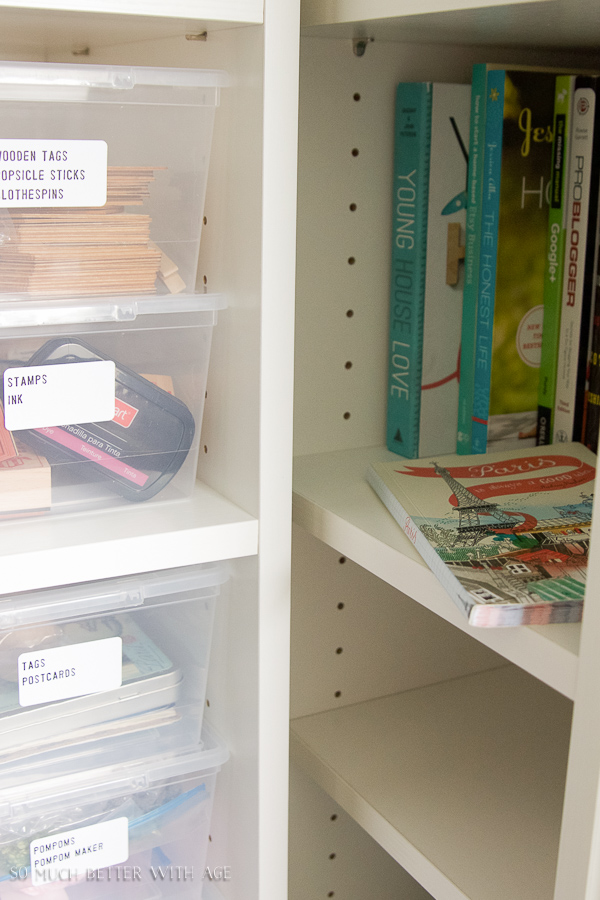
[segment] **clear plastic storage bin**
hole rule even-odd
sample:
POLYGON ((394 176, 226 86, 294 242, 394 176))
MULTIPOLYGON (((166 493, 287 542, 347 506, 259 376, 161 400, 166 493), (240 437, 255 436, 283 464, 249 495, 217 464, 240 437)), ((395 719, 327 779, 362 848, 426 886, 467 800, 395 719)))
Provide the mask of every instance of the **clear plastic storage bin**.
POLYGON ((221 87, 227 83, 227 74, 218 71, 20 62, 0 62, 0 293, 39 297, 194 291, 214 117, 221 87))
POLYGON ((7 596, 0 602, 0 762, 46 752, 94 739, 111 738, 144 732, 171 752, 174 744, 196 744, 200 737, 216 602, 230 571, 226 563, 211 563, 7 596))
POLYGON ((200 294, 133 299, 115 298, 110 301, 61 301, 0 304, 0 518, 110 508, 153 499, 170 500, 190 497, 195 479, 212 333, 221 299, 218 295, 200 294))
POLYGON ((0 801, 0 900, 22 900, 38 896, 43 900, 94 900, 98 898, 147 900, 188 895, 201 896, 211 815, 218 772, 229 756, 225 744, 206 726, 203 730, 203 746, 167 755, 155 755, 150 746, 143 757, 111 763, 98 755, 89 769, 70 774, 66 756, 63 774, 36 772, 33 778, 21 766, 3 774, 3 789, 0 801))

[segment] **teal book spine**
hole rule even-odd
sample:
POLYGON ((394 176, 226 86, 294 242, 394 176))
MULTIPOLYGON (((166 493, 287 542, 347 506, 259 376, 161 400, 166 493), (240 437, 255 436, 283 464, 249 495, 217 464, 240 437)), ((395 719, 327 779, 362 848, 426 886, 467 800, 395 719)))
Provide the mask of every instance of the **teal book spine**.
POLYGON ((490 395, 491 364, 497 256, 502 145, 504 101, 505 70, 492 70, 487 73, 486 90, 486 110, 482 205, 476 330, 472 427, 472 453, 486 453, 490 395))
POLYGON ((568 179, 568 162, 571 106, 575 80, 575 76, 560 75, 556 77, 554 109, 552 165, 550 186, 548 239, 544 275, 544 303, 542 344, 539 379, 536 444, 543 446, 552 442, 558 359, 558 350, 563 282, 566 219, 566 199, 568 179))
POLYGON ((468 170, 467 181, 467 200, 464 279, 461 336, 457 440, 457 454, 468 454, 472 453, 472 425, 477 304, 483 179, 483 153, 485 130, 485 96, 487 69, 486 64, 477 64, 473 66, 472 79, 468 170))
POLYGON ((431 83, 399 83, 396 94, 393 183, 392 260, 391 269, 387 430, 386 439, 388 450, 413 459, 418 457, 425 286, 432 91, 431 83))

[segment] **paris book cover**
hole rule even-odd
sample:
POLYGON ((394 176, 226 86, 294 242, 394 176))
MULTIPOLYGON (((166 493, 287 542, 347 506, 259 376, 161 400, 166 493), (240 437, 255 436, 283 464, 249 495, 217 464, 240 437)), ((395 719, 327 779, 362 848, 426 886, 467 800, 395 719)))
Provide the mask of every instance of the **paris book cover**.
POLYGON ((398 459, 372 464, 367 473, 367 480, 446 590, 474 626, 490 627, 572 622, 581 620, 590 538, 596 455, 579 443, 563 443, 550 446, 468 456, 451 456, 405 461, 398 459))

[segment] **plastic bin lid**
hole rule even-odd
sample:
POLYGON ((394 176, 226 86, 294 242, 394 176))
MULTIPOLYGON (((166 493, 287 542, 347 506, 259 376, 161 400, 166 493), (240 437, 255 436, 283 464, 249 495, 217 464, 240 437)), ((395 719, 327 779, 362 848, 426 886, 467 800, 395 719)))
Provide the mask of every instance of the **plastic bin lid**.
POLYGON ((135 298, 121 296, 84 300, 68 300, 58 301, 21 299, 15 296, 5 300, 0 298, 0 328, 7 328, 111 322, 131 322, 142 316, 166 314, 207 312, 225 309, 227 305, 225 295, 207 293, 205 294, 181 294, 135 298))
MULTIPOLYGON (((202 728, 202 745, 164 751, 158 755, 146 755, 124 761, 115 752, 116 762, 106 764, 111 754, 104 748, 103 752, 89 759, 89 768, 78 771, 77 761, 73 760, 72 770, 69 772, 69 750, 60 755, 60 765, 55 768, 49 764, 45 772, 30 766, 26 759, 22 765, 13 761, 0 767, 0 774, 3 784, 2 796, 0 800, 0 816, 11 818, 17 809, 21 816, 31 810, 32 814, 50 804, 63 806, 84 801, 86 797, 115 796, 147 790, 168 779, 194 775, 207 776, 218 772, 229 757, 229 751, 224 741, 206 721, 202 728)), ((79 753, 76 745, 73 754, 79 753)))
POLYGON ((131 89, 138 85, 183 87, 187 88, 204 87, 223 87, 229 83, 229 76, 225 71, 184 68, 111 66, 54 63, 2 62, 0 66, 0 84, 15 85, 64 86, 99 88, 131 89))
POLYGON ((81 728, 72 720, 60 735, 41 742, 35 740, 12 748, 7 748, 0 753, 0 778, 4 780, 9 772, 11 785, 34 783, 53 777, 87 771, 98 766, 98 760, 102 759, 105 765, 113 765, 148 756, 150 752, 154 757, 170 755, 177 749, 198 747, 198 726, 204 718, 204 700, 192 700, 111 720, 101 725, 81 728))
POLYGON ((5 597, 0 602, 0 631, 81 615, 92 616, 96 614, 142 607, 146 601, 161 597, 177 599, 183 592, 207 592, 218 593, 216 589, 227 581, 230 575, 229 566, 221 561, 198 565, 150 572, 142 574, 21 593, 5 597))

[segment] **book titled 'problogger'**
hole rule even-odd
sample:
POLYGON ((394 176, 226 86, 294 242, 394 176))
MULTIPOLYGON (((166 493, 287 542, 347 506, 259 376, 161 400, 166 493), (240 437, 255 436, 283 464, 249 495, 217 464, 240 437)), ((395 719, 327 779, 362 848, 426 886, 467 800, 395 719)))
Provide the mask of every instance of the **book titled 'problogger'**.
POLYGON ((411 458, 430 453, 452 451, 456 440, 458 397, 458 376, 463 275, 458 263, 461 252, 466 218, 467 144, 469 128, 470 86, 464 85, 420 83, 401 83, 397 91, 394 171, 394 205, 390 326, 387 443, 389 450, 411 458), (454 256, 454 277, 449 277, 449 261, 454 256))
POLYGON ((600 138, 600 110, 597 94, 599 82, 595 77, 577 76, 573 104, 567 204, 567 227, 565 239, 565 261, 559 335, 553 431, 553 441, 558 442, 582 439, 583 415, 592 305, 595 288, 599 180, 598 145, 600 138))

